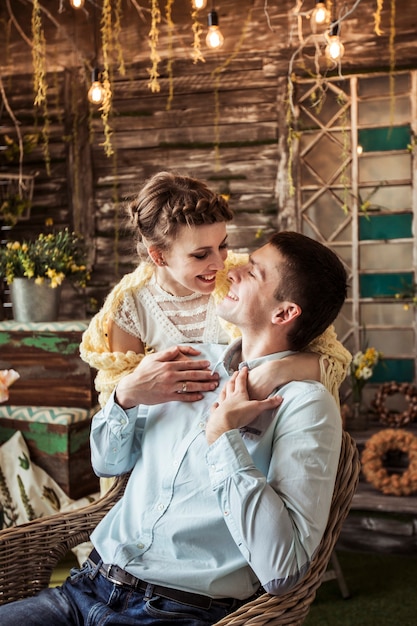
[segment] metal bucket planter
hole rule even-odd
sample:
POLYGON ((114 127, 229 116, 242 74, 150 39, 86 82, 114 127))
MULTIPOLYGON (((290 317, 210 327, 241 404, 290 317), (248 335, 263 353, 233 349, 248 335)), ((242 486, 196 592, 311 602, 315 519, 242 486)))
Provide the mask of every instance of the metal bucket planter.
POLYGON ((62 285, 51 289, 49 281, 42 284, 36 284, 34 280, 23 278, 15 278, 11 284, 11 296, 13 311, 13 319, 19 322, 44 322, 55 321, 58 319, 62 285))

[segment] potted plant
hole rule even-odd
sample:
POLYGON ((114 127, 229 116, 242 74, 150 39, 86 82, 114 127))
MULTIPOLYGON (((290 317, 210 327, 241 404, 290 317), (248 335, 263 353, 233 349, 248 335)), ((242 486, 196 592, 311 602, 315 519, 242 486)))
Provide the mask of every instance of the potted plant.
POLYGON ((11 287, 11 293, 14 319, 18 321, 52 321, 58 317, 59 302, 61 287, 64 280, 68 280, 76 285, 84 287, 89 278, 86 249, 83 238, 75 233, 66 229, 61 231, 48 233, 41 233, 34 241, 10 241, 0 249, 0 275, 11 287))

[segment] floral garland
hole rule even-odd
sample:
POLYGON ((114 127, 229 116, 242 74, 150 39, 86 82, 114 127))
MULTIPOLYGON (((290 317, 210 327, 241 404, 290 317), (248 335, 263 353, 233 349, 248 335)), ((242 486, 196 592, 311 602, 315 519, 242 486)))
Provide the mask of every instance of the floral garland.
POLYGON ((413 384, 390 382, 381 385, 375 396, 373 404, 380 421, 386 425, 394 427, 399 427, 411 422, 417 418, 417 389, 413 384), (397 393, 403 394, 405 399, 408 404, 408 408, 400 414, 389 410, 385 404, 386 397, 397 393))
POLYGON ((363 474, 367 482, 371 483, 374 487, 386 495, 407 496, 417 492, 417 437, 411 433, 400 429, 384 429, 372 436, 365 444, 365 448, 361 456, 363 474), (394 473, 390 475, 383 464, 383 457, 389 450, 399 450, 407 454, 408 458, 408 467, 402 474, 394 473))

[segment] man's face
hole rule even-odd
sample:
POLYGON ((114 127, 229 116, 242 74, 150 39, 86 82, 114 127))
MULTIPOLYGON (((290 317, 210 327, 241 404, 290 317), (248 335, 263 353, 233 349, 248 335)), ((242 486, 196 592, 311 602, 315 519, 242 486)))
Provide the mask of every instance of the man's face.
POLYGON ((229 271, 228 275, 230 282, 230 287, 227 295, 217 308, 219 316, 235 324, 241 329, 253 327, 262 328, 264 324, 269 324, 279 303, 273 296, 278 286, 280 277, 280 268, 284 262, 282 255, 273 245, 267 244, 250 255, 248 264, 229 271))

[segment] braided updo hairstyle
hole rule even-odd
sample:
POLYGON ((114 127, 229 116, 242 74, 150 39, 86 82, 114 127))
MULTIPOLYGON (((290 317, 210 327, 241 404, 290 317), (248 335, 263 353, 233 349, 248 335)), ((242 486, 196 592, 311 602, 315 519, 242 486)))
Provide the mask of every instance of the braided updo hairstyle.
POLYGON ((158 173, 149 179, 134 198, 130 200, 127 206, 128 214, 132 228, 136 234, 137 251, 141 260, 147 258, 147 247, 152 245, 161 250, 168 250, 171 246, 180 227, 184 225, 191 226, 196 226, 229 221, 233 219, 233 214, 225 198, 213 192, 201 181, 191 177, 163 171, 158 173))

